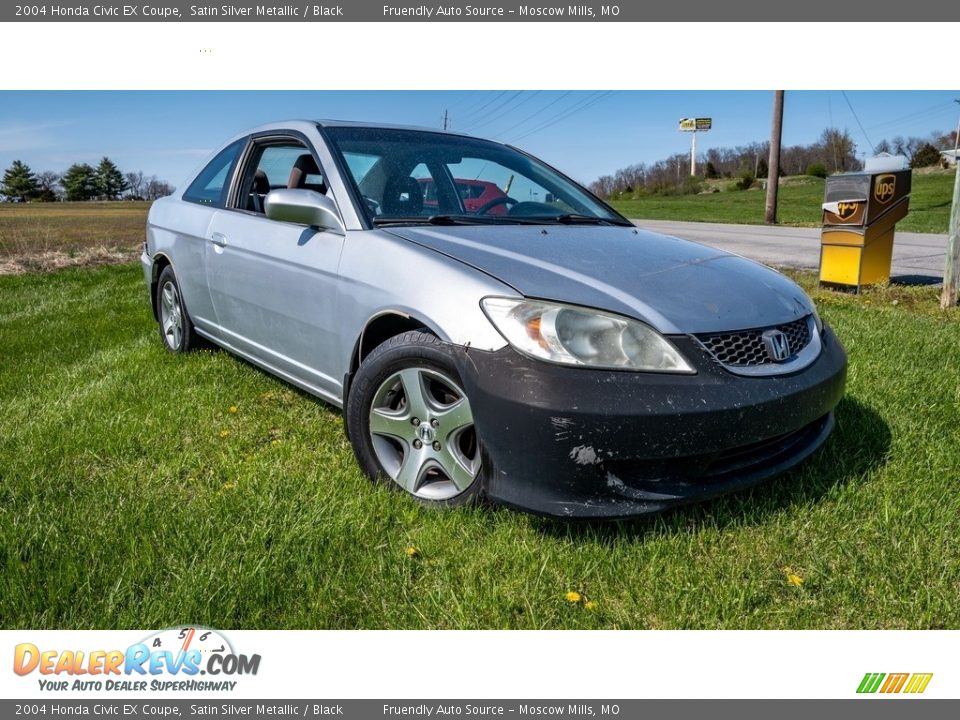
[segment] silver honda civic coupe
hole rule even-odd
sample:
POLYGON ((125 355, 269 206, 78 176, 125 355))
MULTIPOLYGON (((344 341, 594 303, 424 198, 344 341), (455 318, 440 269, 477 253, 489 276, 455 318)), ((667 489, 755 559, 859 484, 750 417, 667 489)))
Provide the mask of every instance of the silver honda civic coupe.
POLYGON ((643 231, 563 174, 516 148, 459 134, 412 128, 329 121, 292 121, 259 126, 228 141, 174 195, 155 202, 150 211, 142 264, 161 338, 171 352, 186 352, 203 340, 214 343, 343 410, 347 433, 363 472, 432 506, 453 506, 484 498, 541 514, 565 517, 622 517, 653 512, 747 487, 797 465, 823 444, 833 427, 833 410, 844 392, 846 352, 802 290, 784 275, 744 258, 683 240, 643 231))

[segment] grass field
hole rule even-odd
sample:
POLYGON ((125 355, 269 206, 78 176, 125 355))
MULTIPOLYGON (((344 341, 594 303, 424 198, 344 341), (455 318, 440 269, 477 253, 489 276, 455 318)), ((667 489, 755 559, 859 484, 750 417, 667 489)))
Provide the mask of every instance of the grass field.
POLYGON ((22 204, 0 203, 0 273, 6 274, 35 270, 47 270, 74 265, 91 265, 129 260, 138 253, 144 239, 148 202, 119 202, 35 203, 22 204))
MULTIPOLYGON (((731 191, 678 196, 650 195, 631 200, 611 201, 614 207, 629 218, 758 224, 763 222, 765 203, 765 191, 756 188, 746 191, 731 191)), ((953 171, 914 172, 909 215, 897 225, 897 230, 930 233, 947 233, 954 178, 953 171)), ((825 182, 815 177, 786 177, 779 191, 779 220, 780 224, 815 227, 820 224, 825 182)), ((732 181, 726 180, 715 184, 726 185, 732 181)))
POLYGON ((226 628, 960 628, 960 315, 936 310, 934 288, 880 289, 860 297, 820 294, 820 308, 847 346, 851 362, 847 395, 838 408, 838 428, 826 446, 801 468, 750 492, 669 514, 618 524, 563 524, 499 509, 428 512, 396 493, 373 487, 357 470, 336 411, 223 352, 203 351, 179 358, 163 351, 147 306, 139 268, 130 264, 0 277, 0 626, 7 628, 141 628, 197 623, 226 628), (564 599, 569 590, 583 595, 577 604, 564 599))

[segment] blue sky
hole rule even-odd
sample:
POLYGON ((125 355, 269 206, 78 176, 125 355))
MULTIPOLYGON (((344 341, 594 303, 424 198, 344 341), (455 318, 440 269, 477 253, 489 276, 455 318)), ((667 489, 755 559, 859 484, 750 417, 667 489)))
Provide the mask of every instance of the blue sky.
MULTIPOLYGON (((676 131, 679 117, 713 116, 715 130, 698 136, 698 151, 768 139, 772 98, 769 91, 597 91, 103 91, 0 91, 0 170, 19 158, 36 171, 66 169, 73 161, 94 163, 107 154, 125 171, 140 170, 178 185, 205 156, 232 134, 263 122, 288 118, 339 118, 440 127, 445 108, 453 129, 515 143, 585 183, 633 162, 651 162, 689 149, 689 136, 676 131)), ((839 91, 788 91, 785 105, 784 144, 812 142, 829 125, 850 130, 861 154, 885 137, 954 130, 960 110, 960 91, 848 91, 845 96, 839 91)))

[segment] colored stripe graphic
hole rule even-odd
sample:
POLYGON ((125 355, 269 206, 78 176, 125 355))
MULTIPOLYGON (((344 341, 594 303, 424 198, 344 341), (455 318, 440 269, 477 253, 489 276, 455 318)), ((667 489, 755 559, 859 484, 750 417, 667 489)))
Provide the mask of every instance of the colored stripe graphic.
POLYGON ((909 673, 890 673, 880 689, 880 693, 899 693, 909 677, 909 673))
POLYGON ((890 694, 905 693, 916 694, 923 693, 932 679, 933 673, 892 673, 888 674, 880 673, 866 673, 857 688, 856 692, 862 694, 870 694, 875 693, 890 694))
POLYGON ((932 678, 933 673, 915 673, 912 676, 904 691, 906 693, 923 693, 932 678))
POLYGON ((866 673, 856 692, 859 693, 875 693, 879 687, 881 682, 886 675, 883 673, 866 673))

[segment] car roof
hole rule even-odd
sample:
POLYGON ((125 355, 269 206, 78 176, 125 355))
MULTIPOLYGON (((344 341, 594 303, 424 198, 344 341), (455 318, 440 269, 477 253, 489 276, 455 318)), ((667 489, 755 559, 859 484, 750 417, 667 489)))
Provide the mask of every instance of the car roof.
POLYGON ((328 127, 374 128, 379 129, 427 132, 465 137, 472 137, 464 133, 420 126, 419 126, 330 119, 290 119, 292 120, 279 121, 268 123, 246 130, 234 137, 240 137, 260 132, 286 129, 304 131, 316 128, 317 126, 328 127))

